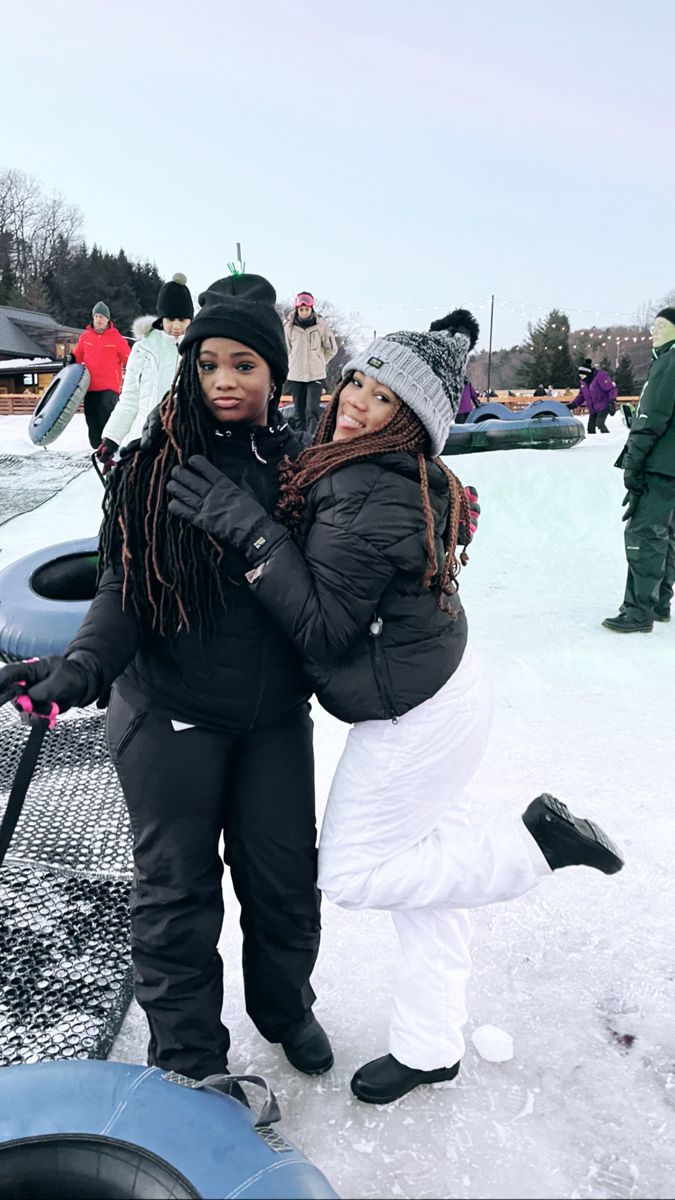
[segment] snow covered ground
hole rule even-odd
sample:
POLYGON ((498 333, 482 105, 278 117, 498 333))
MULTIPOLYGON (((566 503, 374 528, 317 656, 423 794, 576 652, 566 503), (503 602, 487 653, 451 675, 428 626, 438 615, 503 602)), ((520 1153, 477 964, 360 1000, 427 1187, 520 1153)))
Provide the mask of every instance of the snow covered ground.
MULTIPOLYGON (((232 1070, 263 1072, 280 1098, 284 1130, 326 1174, 342 1197, 583 1198, 672 1197, 675 1172, 675 891, 673 887, 675 835, 672 771, 675 662, 675 625, 658 625, 650 635, 620 636, 600 628, 601 618, 617 613, 624 584, 620 473, 611 468, 627 433, 618 414, 610 421, 610 436, 598 435, 569 450, 486 453, 453 460, 462 481, 478 486, 483 513, 461 586, 473 643, 490 664, 498 699, 489 752, 470 790, 477 822, 507 810, 518 810, 545 789, 601 822, 626 851, 627 868, 612 879, 580 868, 558 873, 525 898, 474 913, 474 961, 466 1055, 457 1082, 419 1090, 390 1107, 366 1107, 351 1096, 348 1079, 362 1062, 387 1051, 386 1031, 394 939, 386 914, 348 914, 325 902, 323 944, 313 981, 318 998, 316 1011, 334 1041, 336 1064, 332 1072, 315 1082, 293 1071, 279 1049, 262 1041, 243 1011, 237 906, 228 884, 222 950, 225 963, 225 1013, 232 1032, 232 1070), (514 1059, 503 1063, 485 1062, 470 1041, 473 1029, 492 1023, 514 1037, 514 1059)), ((101 486, 93 471, 75 480, 44 507, 0 527, 0 566, 38 546, 95 533, 100 519, 101 486)), ((347 729, 315 706, 318 797, 321 811, 347 729)), ((144 1026, 140 1012, 132 1006, 112 1053, 115 1058, 144 1062, 144 1026)), ((41 453, 27 441, 25 417, 0 417, 0 454, 41 453)), ((87 449, 83 418, 77 417, 50 453, 87 449)))

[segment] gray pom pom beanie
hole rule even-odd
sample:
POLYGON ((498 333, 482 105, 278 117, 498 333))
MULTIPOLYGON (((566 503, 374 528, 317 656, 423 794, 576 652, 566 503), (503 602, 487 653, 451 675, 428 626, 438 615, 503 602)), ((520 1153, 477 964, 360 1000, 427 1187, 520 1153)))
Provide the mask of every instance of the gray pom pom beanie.
POLYGON ((478 324, 467 310, 457 310, 442 320, 435 323, 430 332, 400 331, 376 339, 364 350, 352 357, 343 368, 342 378, 357 370, 390 388, 418 417, 429 434, 432 454, 438 456, 442 451, 459 404, 468 356, 478 337, 478 324))

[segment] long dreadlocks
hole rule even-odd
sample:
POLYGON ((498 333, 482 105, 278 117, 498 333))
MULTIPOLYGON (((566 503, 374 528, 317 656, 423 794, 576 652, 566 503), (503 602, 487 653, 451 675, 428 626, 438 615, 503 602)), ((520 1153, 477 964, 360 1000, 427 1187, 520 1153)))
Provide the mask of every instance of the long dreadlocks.
POLYGON ((139 449, 123 457, 112 473, 106 493, 100 543, 100 571, 121 562, 124 575, 123 605, 130 603, 144 633, 174 634, 181 626, 206 633, 212 629, 225 602, 220 561, 222 549, 213 538, 168 512, 169 496, 166 489, 174 465, 181 464, 197 453, 212 459, 212 434, 197 371, 198 343, 189 347, 179 366, 170 391, 160 404, 149 448, 139 449))
POLYGON ((426 591, 434 583, 440 607, 445 608, 444 597, 457 591, 456 578, 462 565, 468 561, 464 548, 457 558, 460 524, 468 534, 471 516, 468 501, 460 481, 439 458, 431 459, 446 475, 450 504, 450 512, 444 538, 445 558, 440 570, 436 549, 435 524, 430 500, 427 467, 429 452, 429 437, 422 423, 407 405, 401 404, 387 424, 376 432, 348 440, 333 442, 341 391, 350 380, 349 375, 337 389, 317 428, 314 444, 302 452, 295 462, 285 458, 280 470, 281 492, 276 511, 277 517, 295 531, 299 526, 307 493, 315 483, 331 472, 345 465, 393 452, 407 452, 417 457, 420 480, 421 501, 425 520, 425 544, 427 563, 421 584, 426 591))

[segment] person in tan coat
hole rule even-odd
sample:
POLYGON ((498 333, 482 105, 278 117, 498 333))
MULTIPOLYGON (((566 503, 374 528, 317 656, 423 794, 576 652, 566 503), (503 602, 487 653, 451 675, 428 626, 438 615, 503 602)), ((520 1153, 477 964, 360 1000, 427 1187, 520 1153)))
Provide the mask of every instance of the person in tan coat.
POLYGON ((312 293, 304 291, 296 294, 293 311, 283 323, 289 357, 289 368, 288 383, 293 397, 297 427, 311 433, 315 431, 320 415, 320 398, 325 385, 327 365, 337 353, 337 344, 335 336, 324 319, 315 310, 315 302, 312 293))

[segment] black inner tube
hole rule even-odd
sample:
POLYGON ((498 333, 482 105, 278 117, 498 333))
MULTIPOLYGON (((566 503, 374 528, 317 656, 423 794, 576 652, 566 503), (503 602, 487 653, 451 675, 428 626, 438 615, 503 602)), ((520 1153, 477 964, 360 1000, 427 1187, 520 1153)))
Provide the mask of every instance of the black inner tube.
POLYGON ((202 1200, 200 1195, 183 1175, 167 1162, 141 1147, 125 1142, 97 1135, 64 1134, 22 1139, 0 1145, 0 1200, 90 1200, 202 1200))
POLYGON ((36 569, 31 576, 30 587, 38 595, 48 600, 67 601, 92 601, 95 595, 98 566, 98 555, 94 553, 80 553, 67 555, 53 560, 36 569))

